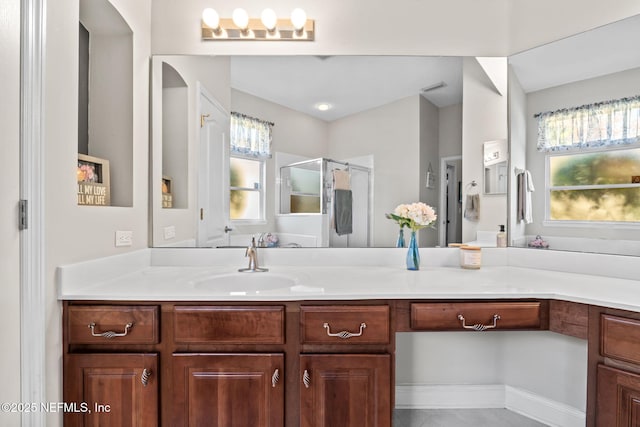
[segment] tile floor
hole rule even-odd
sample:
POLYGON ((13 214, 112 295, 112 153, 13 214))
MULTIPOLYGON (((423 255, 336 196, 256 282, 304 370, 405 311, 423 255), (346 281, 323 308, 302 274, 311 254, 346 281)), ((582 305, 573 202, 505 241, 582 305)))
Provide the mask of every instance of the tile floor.
POLYGON ((396 427, 542 427, 546 425, 506 409, 426 409, 422 410, 406 409, 395 409, 393 419, 393 426, 396 427))

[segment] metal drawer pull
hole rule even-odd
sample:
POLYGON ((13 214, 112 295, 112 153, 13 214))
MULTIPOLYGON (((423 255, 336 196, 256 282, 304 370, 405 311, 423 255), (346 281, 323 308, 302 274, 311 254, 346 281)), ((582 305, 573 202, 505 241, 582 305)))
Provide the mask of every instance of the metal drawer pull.
POLYGON ((146 387, 148 384, 149 379, 152 373, 150 370, 148 370, 145 368, 142 373, 141 377, 141 381, 142 385, 146 387))
POLYGON ((338 337, 343 339, 347 339, 353 337, 358 337, 362 335, 363 331, 366 327, 367 327, 365 322, 364 324, 364 322, 360 324, 360 328, 358 333, 354 333, 346 331, 342 331, 337 333, 331 333, 329 324, 324 322, 323 326, 327 331, 327 335, 331 337, 338 337))
POLYGON ((280 378, 279 371, 280 370, 276 369, 275 370, 272 376, 272 387, 275 388, 280 378))
POLYGON ((127 335, 134 323, 126 323, 123 333, 118 333, 114 331, 108 331, 101 333, 95 334, 95 323, 93 322, 88 325, 91 330, 91 335, 95 337, 103 337, 109 339, 116 337, 123 337, 127 335))
POLYGON ((303 375, 303 383, 306 388, 309 388, 310 386, 310 380, 311 380, 309 372, 305 368, 303 375))
POLYGON ((470 326, 465 324, 465 319, 461 313, 457 316, 461 323, 463 328, 466 329, 471 329, 477 331, 486 331, 484 330, 496 328, 497 324, 497 320, 500 320, 500 315, 496 314, 493 315, 493 325, 475 324, 470 326))

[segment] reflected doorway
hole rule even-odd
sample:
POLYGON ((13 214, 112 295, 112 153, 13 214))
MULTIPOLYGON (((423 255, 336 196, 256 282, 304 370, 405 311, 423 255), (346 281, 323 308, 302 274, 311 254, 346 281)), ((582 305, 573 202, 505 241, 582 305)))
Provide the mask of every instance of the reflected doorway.
POLYGON ((462 156, 441 157, 441 178, 440 201, 441 211, 439 214, 440 219, 439 246, 444 247, 451 243, 461 243, 462 237, 462 206, 461 191, 462 169, 462 156))

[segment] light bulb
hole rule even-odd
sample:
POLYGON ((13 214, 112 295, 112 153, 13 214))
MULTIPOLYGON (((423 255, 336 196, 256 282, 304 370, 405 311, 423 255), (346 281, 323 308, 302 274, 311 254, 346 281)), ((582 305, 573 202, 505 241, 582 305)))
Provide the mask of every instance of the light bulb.
POLYGON ((277 23, 277 15, 272 9, 268 8, 262 12, 261 16, 261 20, 264 26, 271 32, 275 30, 277 23))
POLYGON ((244 9, 240 8, 237 8, 233 10, 232 15, 232 19, 235 25, 241 29, 243 31, 247 29, 249 21, 249 18, 247 13, 244 9))
POLYGON ((318 103, 316 106, 316 108, 320 111, 326 111, 332 108, 331 104, 327 103, 318 103))
POLYGON ((307 18, 306 14, 304 10, 300 8, 297 8, 292 11, 291 16, 291 21, 294 27, 297 31, 299 31, 303 30, 307 20, 307 18))
POLYGON ((205 24, 209 27, 215 31, 219 30, 220 19, 218 13, 214 9, 210 8, 205 8, 202 14, 202 19, 205 24))

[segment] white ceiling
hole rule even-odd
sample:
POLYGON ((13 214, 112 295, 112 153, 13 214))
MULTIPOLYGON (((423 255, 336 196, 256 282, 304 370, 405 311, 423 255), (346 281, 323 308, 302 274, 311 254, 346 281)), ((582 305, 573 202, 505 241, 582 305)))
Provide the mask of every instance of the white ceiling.
POLYGON ((532 92, 564 84, 635 68, 640 67, 640 15, 632 17, 545 45, 511 56, 509 61, 523 88, 526 93, 532 92))
POLYGON ((427 99, 438 107, 462 103, 462 57, 360 56, 231 56, 231 86, 236 89, 321 119, 330 121, 379 106, 413 95, 421 94, 423 88, 444 82, 445 86, 423 94, 427 99), (319 103, 328 103, 333 106, 330 110, 322 112, 314 107, 319 103))

